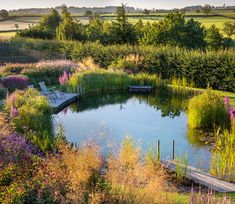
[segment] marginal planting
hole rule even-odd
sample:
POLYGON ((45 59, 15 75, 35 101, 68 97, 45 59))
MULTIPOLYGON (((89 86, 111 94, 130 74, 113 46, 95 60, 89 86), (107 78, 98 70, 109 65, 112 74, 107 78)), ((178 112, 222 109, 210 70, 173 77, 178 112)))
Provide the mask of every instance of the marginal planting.
POLYGON ((164 84, 162 80, 156 75, 143 74, 129 75, 124 72, 120 71, 107 70, 103 70, 99 69, 101 70, 92 71, 78 72, 72 75, 70 80, 68 84, 68 89, 72 90, 74 92, 78 91, 77 90, 78 86, 80 86, 80 91, 82 94, 97 93, 101 92, 110 91, 127 90, 129 85, 148 85, 153 86, 153 88, 160 86, 164 84))
POLYGON ((188 107, 188 123, 191 128, 213 129, 217 127, 228 128, 230 127, 230 122, 229 111, 225 105, 223 100, 221 96, 214 93, 210 90, 208 90, 201 94, 196 96, 189 100, 188 107))
POLYGON ((92 57, 99 66, 103 68, 115 68, 134 73, 143 72, 156 74, 160 75, 162 79, 183 78, 190 84, 194 82, 195 87, 206 88, 208 85, 214 89, 233 91, 235 90, 234 71, 231 67, 234 67, 235 59, 234 49, 213 51, 189 50, 168 46, 141 46, 137 45, 133 46, 127 45, 107 45, 107 46, 97 43, 92 43, 88 42, 86 43, 66 41, 54 41, 17 38, 11 40, 10 45, 43 51, 53 52, 62 54, 75 61, 80 61, 88 57, 92 57))
POLYGON ((11 122, 15 127, 17 132, 25 134, 28 139, 34 144, 44 151, 45 150, 50 149, 51 145, 53 141, 53 129, 52 120, 50 112, 50 108, 47 99, 43 96, 41 96, 39 92, 33 89, 28 89, 24 91, 17 91, 11 94, 7 99, 5 109, 11 118, 11 122))

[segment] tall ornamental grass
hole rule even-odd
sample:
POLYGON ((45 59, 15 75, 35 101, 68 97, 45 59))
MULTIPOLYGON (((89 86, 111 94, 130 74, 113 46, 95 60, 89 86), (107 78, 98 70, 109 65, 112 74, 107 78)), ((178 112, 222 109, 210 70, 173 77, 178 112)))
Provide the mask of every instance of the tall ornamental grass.
POLYGON ((234 131, 232 131, 224 130, 223 132, 219 131, 217 132, 216 137, 215 149, 212 153, 211 161, 210 166, 210 173, 213 175, 217 176, 222 179, 231 182, 235 182, 235 136, 234 131))
POLYGON ((208 90, 203 93, 199 95, 195 96, 191 99, 189 100, 188 107, 188 123, 191 128, 195 128, 210 129, 214 128, 217 126, 219 126, 223 128, 227 128, 230 126, 230 122, 229 111, 225 105, 221 96, 214 93, 210 90, 208 90))
POLYGON ((77 87, 80 86, 81 90, 80 90, 82 94, 97 93, 108 91, 127 90, 129 85, 148 85, 153 87, 154 88, 158 86, 163 86, 163 83, 164 84, 160 78, 156 75, 142 74, 144 73, 133 75, 129 75, 126 73, 121 71, 105 70, 100 69, 98 70, 93 70, 82 72, 78 72, 72 75, 68 84, 69 89, 73 91, 73 92, 77 91, 77 87))

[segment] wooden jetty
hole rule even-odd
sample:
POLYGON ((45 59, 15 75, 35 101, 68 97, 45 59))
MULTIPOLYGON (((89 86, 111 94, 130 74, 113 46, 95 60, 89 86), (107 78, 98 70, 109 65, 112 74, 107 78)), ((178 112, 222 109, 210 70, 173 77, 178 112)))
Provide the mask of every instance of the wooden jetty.
POLYGON ((148 93, 152 91, 152 86, 129 86, 129 92, 136 93, 148 93))
POLYGON ((168 169, 172 171, 176 171, 176 166, 179 165, 183 166, 183 168, 186 168, 186 177, 191 180, 212 190, 223 193, 228 193, 235 192, 235 184, 224 181, 220 179, 202 171, 198 169, 191 166, 185 166, 184 164, 180 164, 176 161, 172 160, 162 160, 161 163, 168 169))
POLYGON ((79 96, 79 94, 75 93, 77 94, 71 93, 59 93, 61 94, 57 94, 57 97, 53 96, 47 96, 49 100, 50 106, 52 107, 53 111, 53 112, 57 113, 72 103, 76 102, 79 96))

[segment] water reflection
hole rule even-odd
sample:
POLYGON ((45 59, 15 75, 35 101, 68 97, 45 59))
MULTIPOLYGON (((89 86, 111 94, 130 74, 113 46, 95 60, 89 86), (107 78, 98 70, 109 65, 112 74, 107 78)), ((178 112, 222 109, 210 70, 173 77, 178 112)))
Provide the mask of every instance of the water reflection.
POLYGON ((189 164, 198 167, 203 167, 203 169, 208 169, 210 161, 210 153, 206 144, 199 139, 194 138, 200 138, 201 133, 187 128, 187 117, 185 113, 185 108, 190 95, 178 92, 174 92, 170 90, 162 90, 148 94, 111 93, 83 97, 77 102, 58 114, 54 116, 57 122, 61 122, 64 126, 69 142, 79 143, 89 140, 94 140, 101 145, 105 152, 114 147, 119 145, 127 135, 131 135, 135 142, 141 146, 142 150, 146 151, 152 146, 156 146, 157 140, 161 140, 161 154, 162 158, 171 158, 172 152, 172 142, 174 139, 176 144, 175 151, 176 156, 187 152, 189 159, 189 164))

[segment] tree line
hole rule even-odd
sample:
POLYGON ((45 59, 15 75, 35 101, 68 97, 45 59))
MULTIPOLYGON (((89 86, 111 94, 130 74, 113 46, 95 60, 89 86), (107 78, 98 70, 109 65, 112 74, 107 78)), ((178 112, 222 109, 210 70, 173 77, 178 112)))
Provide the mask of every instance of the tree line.
POLYGON ((38 25, 22 31, 19 31, 17 35, 21 37, 27 37, 47 39, 68 40, 99 42, 105 45, 112 44, 128 44, 133 45, 137 44, 144 45, 169 45, 182 47, 192 49, 206 49, 204 48, 215 49, 226 48, 230 46, 232 40, 230 36, 234 34, 235 26, 232 24, 227 24, 227 29, 223 29, 229 32, 228 37, 224 38, 217 27, 213 24, 208 30, 199 22, 192 19, 186 20, 184 13, 176 12, 167 14, 163 19, 158 22, 144 24, 141 20, 134 24, 130 23, 124 5, 117 8, 117 15, 116 20, 111 22, 107 21, 103 21, 96 15, 91 15, 89 19, 89 24, 85 25, 73 18, 65 5, 63 6, 60 14, 56 9, 51 9, 50 12, 42 17, 38 25))

